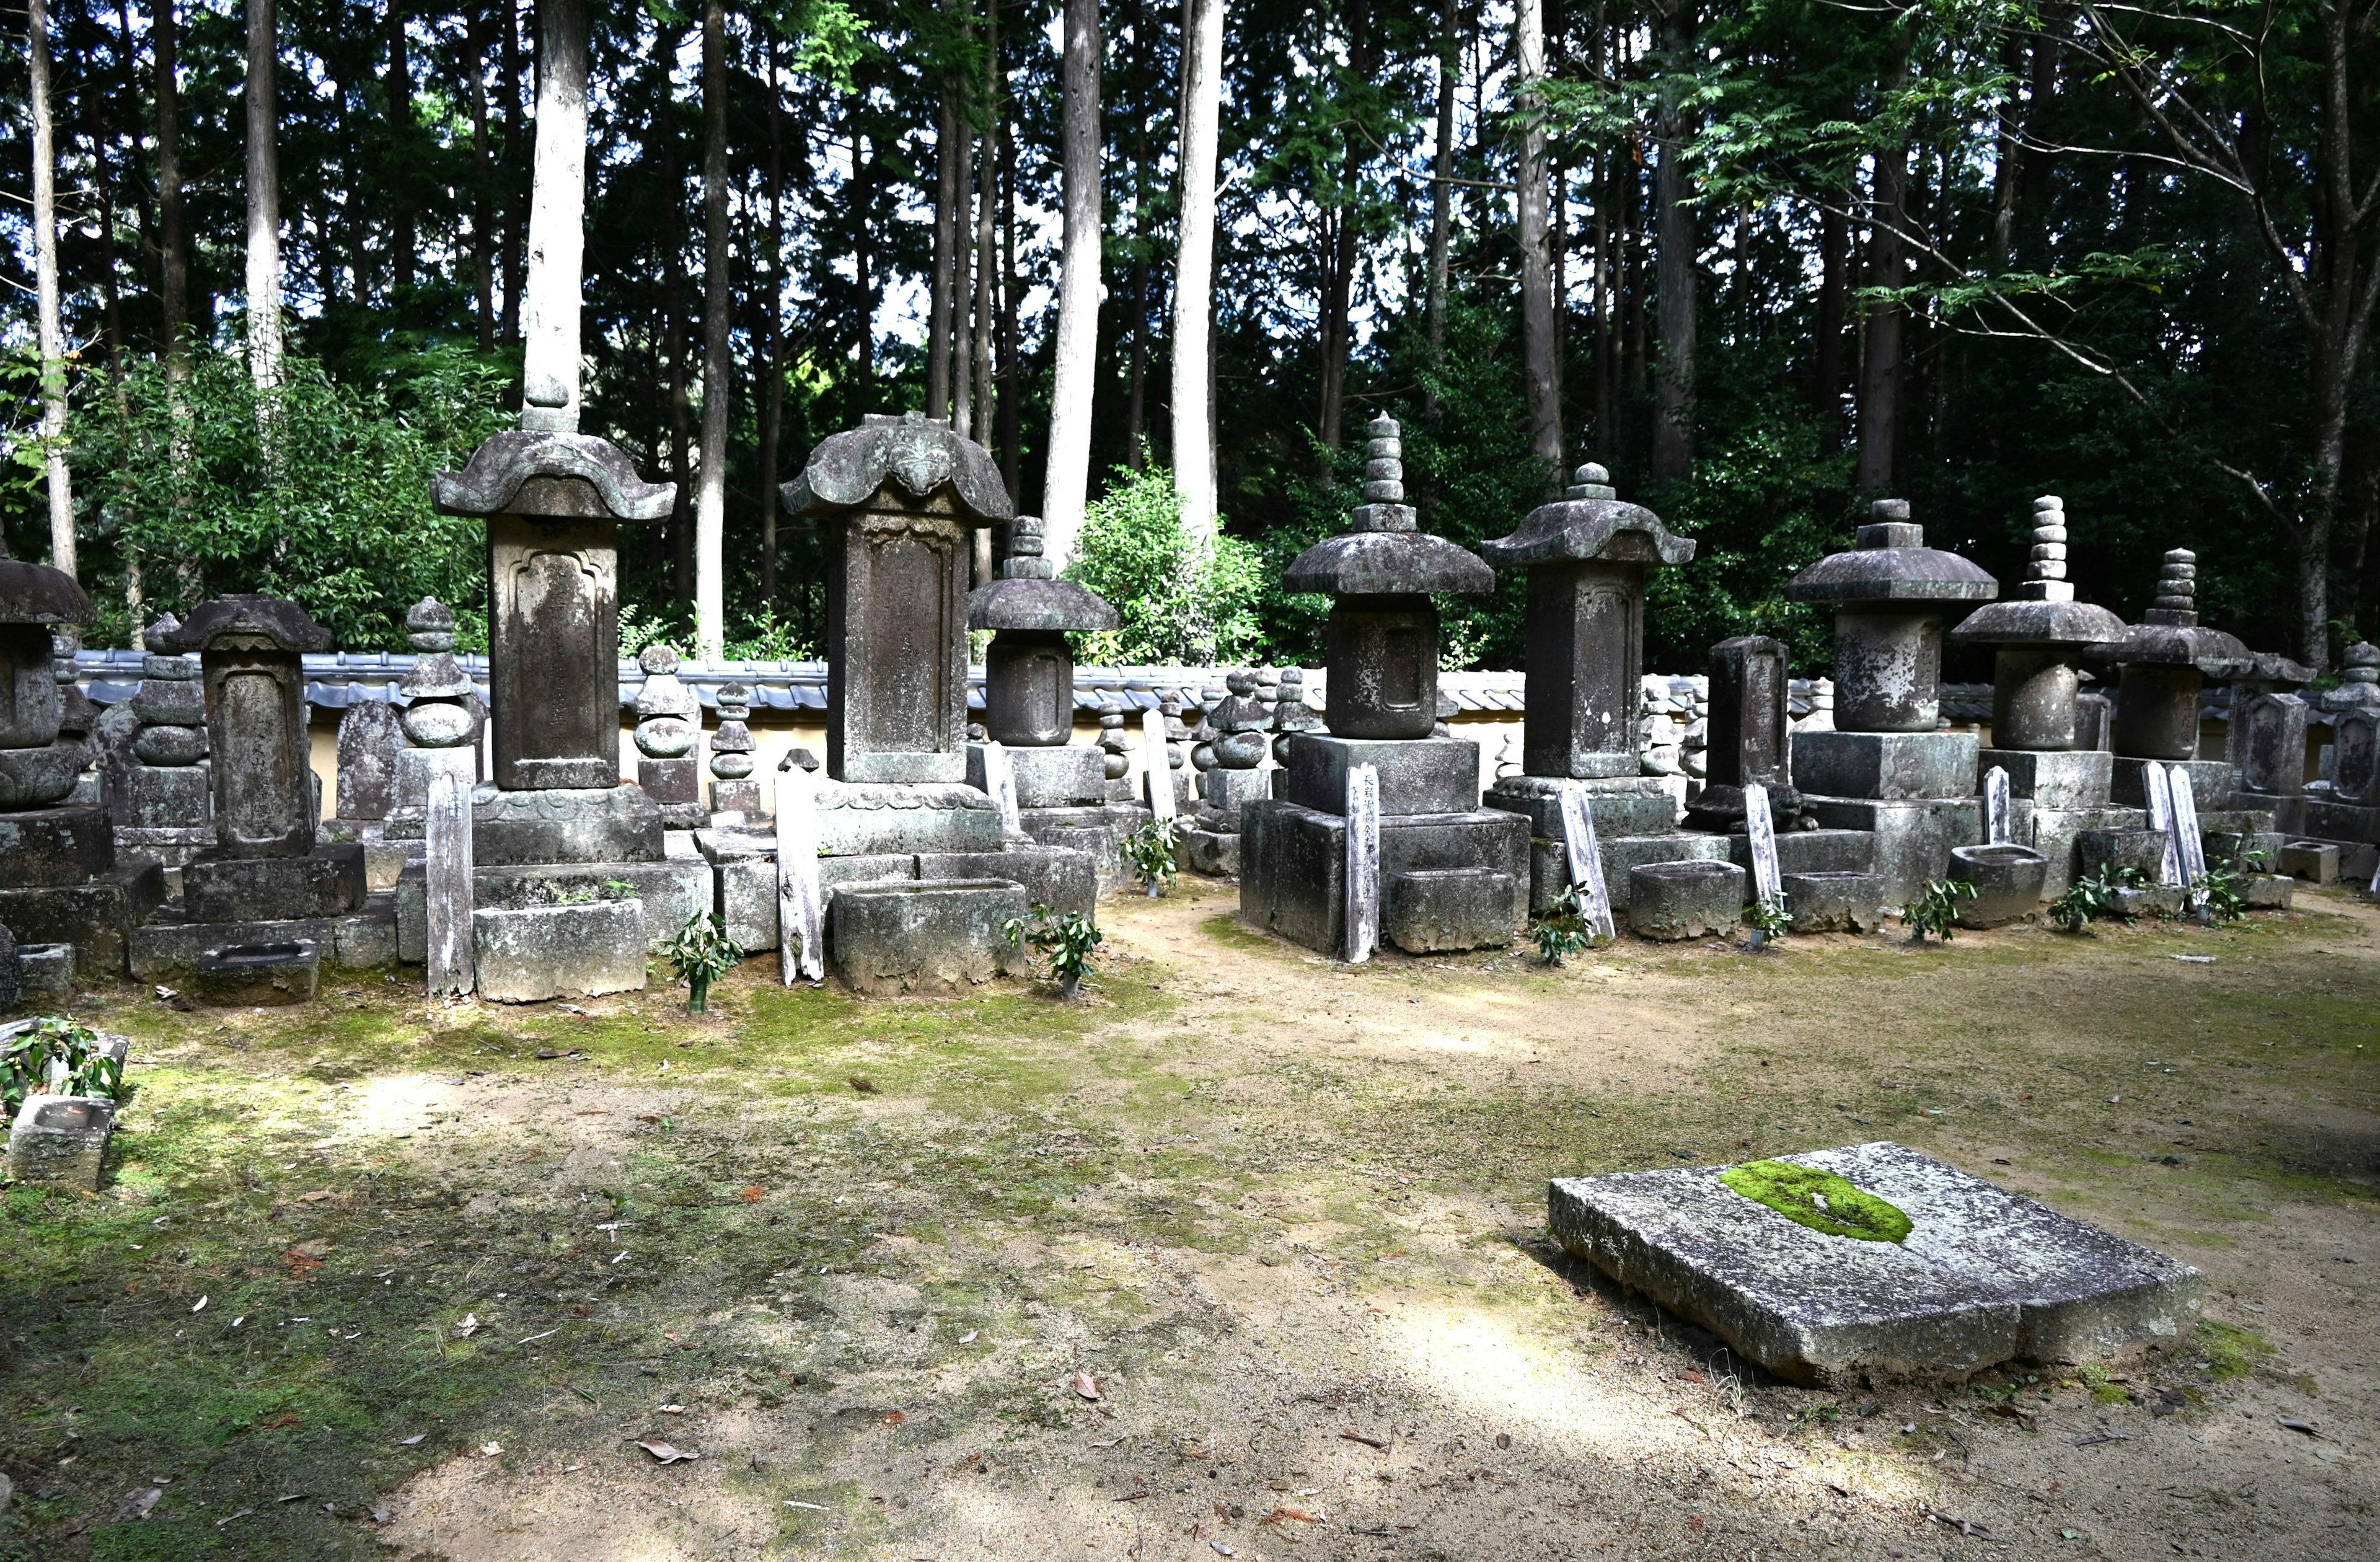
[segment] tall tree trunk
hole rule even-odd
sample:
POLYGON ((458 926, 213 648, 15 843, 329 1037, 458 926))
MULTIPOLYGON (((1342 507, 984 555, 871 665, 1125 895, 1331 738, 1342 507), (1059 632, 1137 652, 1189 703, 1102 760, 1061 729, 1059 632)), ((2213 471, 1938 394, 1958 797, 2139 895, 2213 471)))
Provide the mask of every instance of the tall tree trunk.
POLYGON ((520 81, 523 65, 516 0, 498 0, 504 12, 503 56, 504 104, 504 129, 502 153, 504 189, 501 262, 504 290, 501 337, 507 345, 521 340, 523 292, 523 214, 528 203, 521 198, 519 133, 522 116, 520 81))
POLYGON ((281 384, 283 348, 281 309, 279 189, 277 168, 277 33, 273 0, 246 0, 247 78, 245 85, 247 218, 246 275, 248 345, 251 378, 259 396, 259 419, 270 422, 266 405, 281 384))
MULTIPOLYGON (((1658 356, 1651 469, 1656 480, 1673 481, 1687 477, 1692 466, 1695 387, 1698 225, 1684 165, 1684 144, 1694 131, 1691 112, 1674 98, 1658 110, 1659 159, 1656 177, 1656 274, 1658 356)), ((1692 0, 1673 0, 1659 24, 1661 48, 1674 58, 1691 49, 1698 24, 1692 0)))
POLYGON ((671 480, 675 487, 670 532, 672 595, 678 602, 690 604, 693 597, 693 492, 690 465, 694 436, 689 385, 689 334, 686 327, 686 301, 682 282, 674 276, 665 287, 665 354, 669 361, 667 416, 669 428, 671 480))
POLYGON ((586 182, 588 41, 587 0, 540 0, 538 9, 539 43, 534 177, 528 234, 523 429, 576 433, 581 417, 580 358, 586 182))
POLYGON ((1044 492, 1045 553, 1061 570, 1073 558, 1087 498, 1092 407, 1096 381, 1102 226, 1099 177, 1101 43, 1099 0, 1063 0, 1062 174, 1063 195, 1062 264, 1050 439, 1044 492))
POLYGON ((472 129, 473 180, 472 189, 472 256, 477 345, 482 354, 492 351, 495 340, 494 299, 494 237, 492 231, 492 179, 487 83, 487 44, 484 0, 473 6, 468 20, 466 51, 470 73, 468 109, 472 129))
POLYGON ((703 177, 706 245, 702 417, 694 547, 697 655, 712 662, 724 659, 723 537, 730 391, 733 367, 730 344, 732 297, 727 202, 724 0, 705 0, 702 27, 705 137, 703 177))
POLYGON ((951 234, 949 365, 950 408, 953 429, 964 437, 973 438, 974 400, 972 377, 973 342, 973 208, 975 193, 974 139, 964 114, 958 122, 954 155, 958 174, 951 216, 951 234))
POLYGON ((1615 315, 1618 305, 1617 272, 1611 209, 1616 202, 1618 183, 1612 170, 1613 153, 1608 147, 1597 154, 1595 177, 1596 202, 1592 231, 1595 260, 1595 355, 1592 387, 1593 448, 1582 456, 1599 451, 1606 464, 1614 459, 1616 442, 1612 415, 1618 372, 1615 357, 1619 342, 1615 315))
POLYGON ((951 355, 956 268, 956 235, 960 181, 960 117, 956 82, 947 76, 942 82, 937 118, 933 255, 929 305, 926 417, 938 419, 950 417, 952 408, 951 355))
POLYGON ((387 183, 391 239, 392 295, 409 289, 414 283, 417 228, 414 198, 412 128, 412 86, 407 21, 407 0, 386 0, 387 72, 385 86, 388 108, 387 183))
POLYGON ((1849 225, 1843 214, 1831 206, 1822 206, 1818 212, 1820 279, 1816 303, 1813 353, 1812 405, 1822 420, 1830 442, 1839 433, 1844 372, 1844 352, 1848 291, 1846 279, 1850 254, 1849 225))
MULTIPOLYGON (((1459 48, 1457 0, 1442 0, 1437 70, 1437 109, 1427 299, 1427 327, 1432 370, 1442 367, 1446 333, 1451 260, 1453 151, 1459 48)), ((1434 380, 1427 388, 1427 405, 1435 409, 1438 393, 1434 380)))
POLYGON ((1172 332, 1171 451, 1184 533, 1196 543, 1212 540, 1219 527, 1217 479, 1212 455, 1211 340, 1222 39, 1226 0, 1186 0, 1180 138, 1181 194, 1172 332))
POLYGON ((1546 73, 1542 0, 1516 0, 1514 35, 1517 77, 1516 107, 1523 117, 1518 195, 1524 387, 1533 456, 1546 465, 1548 481, 1556 481, 1561 458, 1560 399, 1548 241, 1547 148, 1537 89, 1546 73))
POLYGON ((1019 357, 1017 320, 1019 299, 1015 249, 1017 209, 1014 115, 1008 111, 1007 69, 1004 58, 1000 60, 1002 89, 998 97, 1003 110, 999 114, 1001 207, 1000 392, 998 398, 1002 468, 1004 484, 1012 497, 1017 494, 1021 485, 1022 367, 1019 357))
POLYGON ((774 616, 779 594, 778 480, 783 403, 783 367, 780 360, 783 311, 783 100, 777 67, 778 40, 774 29, 763 21, 769 139, 768 188, 768 232, 763 279, 758 290, 761 298, 760 330, 755 346, 761 392, 759 491, 761 524, 761 595, 764 614, 774 616))
POLYGON ((998 140, 989 129, 978 141, 975 252, 975 315, 972 373, 976 384, 974 439, 988 447, 992 445, 995 399, 993 382, 993 340, 996 328, 997 297, 996 204, 998 194, 998 140))
MULTIPOLYGON (((1321 266, 1324 286, 1319 309, 1321 352, 1317 433, 1324 453, 1320 476, 1328 482, 1333 473, 1330 454, 1339 448, 1344 437, 1346 372, 1352 340, 1351 316, 1361 215, 1360 177, 1366 161, 1366 140, 1361 127, 1348 127, 1340 181, 1340 201, 1326 224, 1321 266)), ((1351 72, 1357 81, 1370 83, 1378 64, 1378 53, 1373 44, 1367 0, 1347 0, 1344 6, 1351 72)))
POLYGON ((179 129, 176 0, 156 0, 150 31, 154 70, 158 172, 158 237, 160 258, 162 348, 170 376, 178 381, 188 377, 186 332, 189 326, 188 258, 184 229, 183 182, 179 129))
MULTIPOLYGON (((37 325, 42 405, 41 429, 51 531, 51 564, 72 576, 77 570, 77 551, 70 473, 64 446, 68 408, 56 238, 55 129, 52 111, 46 0, 28 0, 29 73, 34 165, 32 172, 33 218, 37 285, 37 325)), ((0 540, 0 557, 6 555, 5 540, 0 540)))
MULTIPOLYGON (((1145 247, 1137 244, 1131 282, 1132 335, 1127 373, 1125 421, 1125 465, 1135 473, 1146 466, 1146 409, 1147 349, 1150 267, 1145 247)), ((1135 238, 1144 239, 1136 213, 1135 238)))
MULTIPOLYGON (((1876 308, 1867 319, 1858 405, 1857 486, 1878 493, 1894 485, 1903 384, 1905 310, 1897 303, 1876 308)), ((1905 219, 1909 149, 1905 141, 1876 149, 1868 283, 1871 287, 1899 288, 1906 283, 1906 265, 1901 226, 1905 219)), ((1909 72, 1906 40, 1898 43, 1881 83, 1886 96, 1900 92, 1909 72)))
POLYGON ((860 95, 854 94, 849 111, 852 130, 855 195, 855 279, 858 295, 859 329, 855 371, 859 415, 873 410, 876 397, 876 320, 879 302, 872 236, 877 165, 859 127, 860 95))

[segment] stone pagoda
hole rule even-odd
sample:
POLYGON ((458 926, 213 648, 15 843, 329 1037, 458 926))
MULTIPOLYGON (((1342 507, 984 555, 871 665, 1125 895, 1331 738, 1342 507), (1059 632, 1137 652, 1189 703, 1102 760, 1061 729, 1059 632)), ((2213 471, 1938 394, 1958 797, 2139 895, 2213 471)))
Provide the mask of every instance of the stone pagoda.
POLYGON ((108 815, 99 805, 73 800, 90 750, 83 738, 67 733, 67 704, 56 674, 53 630, 90 620, 91 601, 70 575, 50 566, 10 558, 0 543, 0 921, 22 954, 40 947, 39 960, 55 961, 55 946, 71 946, 75 966, 91 972, 123 970, 130 933, 164 897, 163 870, 152 857, 132 856, 119 863, 108 815))
MULTIPOLYGON (((984 753, 967 739, 969 584, 973 533, 1011 520, 1014 509, 990 453, 937 419, 878 416, 818 444, 801 478, 782 487, 785 514, 822 529, 828 584, 829 703, 824 775, 814 787, 828 958, 849 983, 868 992, 937 989, 1019 966, 998 926, 1033 902, 1087 914, 1097 900, 1098 866, 1088 853, 1010 836, 998 803, 970 775, 983 775, 984 753)), ((1002 665, 1026 687, 1002 686, 990 731, 1038 738, 1017 751, 1053 750, 1049 763, 1029 760, 1013 769, 1063 796, 1096 795, 1100 786, 1098 751, 1061 750, 1050 738, 1071 730, 1071 658, 1034 665, 1037 634, 1062 635, 1028 606, 1067 619, 1086 610, 1071 587, 1026 574, 985 588, 1002 620, 1014 613, 1026 640, 1002 665)))
POLYGON ((1956 641, 1996 646, 1992 743, 1977 756, 1983 772, 1997 767, 2008 775, 2015 844, 2030 846, 2047 860, 2042 894, 2053 899, 2065 891, 2079 869, 2075 852, 2082 831, 2138 828, 2138 812, 2110 807, 2113 755, 2086 742, 2079 708, 2082 658, 2094 649, 2122 644, 2130 630, 2111 611, 2078 601, 2068 575, 2068 531, 2062 499, 2047 494, 2034 502, 2032 551, 2027 578, 2010 599, 1987 604, 1968 616, 1950 634, 1956 641))
POLYGON ((1613 906, 1625 908, 1630 868, 1643 863, 1725 855, 1724 843, 1686 836, 1677 827, 1682 788, 1677 778, 1645 774, 1640 752, 1645 580, 1649 568, 1683 564, 1694 556, 1695 542, 1671 533, 1653 511, 1618 499, 1604 467, 1581 465, 1562 498, 1531 511, 1511 536, 1483 543, 1480 555, 1495 567, 1527 571, 1523 774, 1498 778, 1484 799, 1485 807, 1517 813, 1530 821, 1532 910, 1542 910, 1571 882, 1561 799, 1567 789, 1585 794, 1613 906))
MULTIPOLYGON (((1043 551, 1041 520, 1037 517, 1017 515, 1010 524, 1011 551, 1000 579, 977 588, 965 598, 966 628, 993 633, 985 655, 985 732, 1007 751, 1020 811, 1068 810, 1099 805, 1105 800, 1104 766, 1099 749, 1071 744, 1075 712, 1074 659, 1067 634, 1117 628, 1120 619, 1113 606, 1075 582, 1060 580, 1043 551)), ((986 781, 984 745, 970 743, 967 775, 979 787, 986 781)))
POLYGON ((312 772, 303 655, 327 650, 331 635, 296 604, 262 595, 235 594, 203 603, 169 636, 154 642, 160 651, 198 655, 209 739, 214 846, 183 865, 180 901, 133 934, 132 970, 141 980, 182 970, 211 971, 232 951, 272 950, 271 960, 304 970, 303 993, 311 995, 313 970, 325 962, 358 969, 385 966, 395 958, 394 910, 385 900, 369 906, 365 847, 359 842, 318 844, 320 803, 312 772))
POLYGON ((1404 503, 1398 424, 1383 416, 1369 423, 1364 498, 1350 531, 1315 544, 1292 563, 1283 581, 1289 591, 1332 596, 1326 646, 1325 730, 1288 737, 1269 799, 1248 801, 1241 810, 1241 914, 1247 921, 1312 948, 1335 953, 1346 947, 1346 813, 1350 775, 1356 766, 1372 766, 1378 781, 1378 929, 1381 939, 1414 953, 1500 946, 1519 936, 1527 911, 1529 824, 1514 812, 1480 807, 1480 750, 1476 742, 1430 736, 1438 721, 1439 639, 1435 593, 1481 594, 1494 590, 1494 573, 1479 557, 1444 539, 1417 531, 1415 508, 1404 503))
POLYGON ((2303 784, 2301 796, 2275 806, 2278 822, 2291 836, 2336 844, 2339 876, 2368 883, 2380 864, 2380 646, 2361 641, 2344 653, 2340 684, 2317 697, 2334 735, 2320 778, 2303 784))
POLYGON ((214 842, 210 799, 211 778, 203 694, 196 659, 161 653, 154 648, 178 631, 179 621, 166 613, 145 632, 141 678, 130 699, 103 713, 95 726, 103 779, 103 799, 113 825, 117 853, 153 856, 170 874, 214 842))
POLYGON ((2179 548, 2164 554, 2154 604, 2121 642, 2106 649, 2094 660, 2115 668, 2119 675, 2111 733, 2114 756, 2111 793, 2118 804, 2145 807, 2144 764, 2153 761, 2189 779, 2200 814, 2228 808, 2236 776, 2228 760, 2200 758, 2202 707, 2206 683, 2254 673, 2257 656, 2234 636, 2199 624, 2194 604, 2196 568, 2194 553, 2179 548))
POLYGON ((1939 730, 1940 662, 1946 615, 1998 596, 1997 580, 1960 555, 1926 547, 1905 500, 1878 500, 1850 551, 1826 556, 1799 573, 1787 589, 1790 599, 1835 609, 1834 730, 1796 732, 1790 763, 1806 813, 1823 827, 1874 833, 1873 868, 1890 904, 1912 900, 1929 880, 1944 876, 1953 848, 1979 844, 1983 837, 1977 787, 1977 736, 1939 730))
POLYGON ((1198 773, 1199 804, 1182 836, 1184 864, 1196 872, 1234 878, 1239 873, 1242 811, 1246 803, 1269 797, 1272 771, 1261 768, 1270 748, 1275 713, 1257 697, 1259 676, 1254 669, 1241 667, 1227 674, 1224 689, 1208 704, 1201 726, 1208 735, 1202 747, 1210 763, 1198 773))

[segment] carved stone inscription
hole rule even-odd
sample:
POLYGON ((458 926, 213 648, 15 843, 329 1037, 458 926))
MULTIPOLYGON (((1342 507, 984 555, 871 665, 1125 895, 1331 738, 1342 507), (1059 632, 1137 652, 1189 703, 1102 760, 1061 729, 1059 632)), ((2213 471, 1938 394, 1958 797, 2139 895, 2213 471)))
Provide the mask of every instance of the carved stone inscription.
POLYGON ((619 782, 615 523, 605 521, 538 521, 501 516, 490 521, 491 578, 498 596, 492 612, 491 677, 495 781, 506 790, 613 787, 619 782))

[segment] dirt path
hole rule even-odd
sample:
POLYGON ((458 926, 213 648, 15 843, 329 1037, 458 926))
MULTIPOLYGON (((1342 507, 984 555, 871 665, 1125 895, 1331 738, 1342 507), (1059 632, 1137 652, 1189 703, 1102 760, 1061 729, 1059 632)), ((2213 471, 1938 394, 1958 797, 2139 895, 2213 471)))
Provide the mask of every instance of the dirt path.
POLYGON ((148 1065, 118 1192, 82 1203, 10 1195, 6 1468, 19 1493, 0 1542, 26 1557, 388 1556, 411 1559, 1573 1557, 2368 1556, 2376 1494, 2380 917, 2343 897, 2244 930, 2141 927, 2079 941, 2024 928, 1916 951, 1888 938, 1794 940, 1778 956, 1628 945, 1549 973, 1515 955, 1342 968, 1238 928, 1228 890, 1193 885, 1166 901, 1111 901, 1099 995, 1070 1009, 1031 991, 874 1006, 738 974, 708 1023, 676 1013, 660 993, 556 1011, 426 1010, 375 984, 307 1015, 184 1015, 128 995, 98 1017, 141 1037, 148 1065), (2125 1373, 2025 1369, 1955 1387, 1815 1394, 1766 1381, 1701 1334, 1614 1292, 1542 1241, 1547 1176, 1724 1160, 1889 1136, 2198 1263, 2207 1273, 2207 1327, 2125 1373), (640 1442, 699 1456, 663 1465, 640 1442))

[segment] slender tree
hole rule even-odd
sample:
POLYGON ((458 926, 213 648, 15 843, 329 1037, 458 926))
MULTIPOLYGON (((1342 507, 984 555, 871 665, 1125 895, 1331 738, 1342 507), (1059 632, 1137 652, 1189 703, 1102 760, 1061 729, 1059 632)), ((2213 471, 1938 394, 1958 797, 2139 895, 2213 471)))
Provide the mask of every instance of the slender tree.
POLYGON ((277 151, 278 113, 276 86, 278 45, 274 0, 246 0, 247 67, 245 95, 247 139, 246 181, 247 205, 246 285, 248 348, 250 375, 257 391, 261 434, 272 445, 273 402, 282 382, 283 334, 281 315, 279 179, 277 151))
POLYGON ((389 206, 392 291, 399 294, 412 287, 416 276, 418 233, 414 170, 412 81, 408 30, 408 0, 386 0, 386 73, 384 83, 389 129, 386 150, 386 189, 389 206))
POLYGON ((1553 472, 1561 460, 1560 393, 1548 235, 1546 133, 1539 88, 1546 76, 1543 0, 1516 0, 1514 31, 1515 59, 1518 77, 1516 108, 1522 121, 1518 201, 1524 374, 1532 453, 1553 472))
POLYGON ((697 654, 713 662, 724 657, 724 509, 732 364, 730 343, 732 285, 727 202, 725 0, 706 0, 702 24, 705 139, 703 174, 706 247, 703 355, 703 397, 695 524, 695 598, 697 654))
POLYGON ((538 67, 533 180, 528 226, 522 426, 528 430, 576 433, 579 427, 581 409, 580 368, 588 115, 588 28, 586 0, 540 0, 538 8, 538 67))
POLYGON ((1062 169, 1063 206, 1061 272, 1051 413, 1044 491, 1045 554, 1062 568, 1073 556, 1087 498, 1092 403, 1096 382, 1102 230, 1099 157, 1101 37, 1099 0, 1063 0, 1062 169))
MULTIPOLYGON (((1446 334, 1446 319, 1451 265, 1454 129, 1460 37, 1457 0, 1442 0, 1436 74, 1436 116, 1427 305, 1427 326, 1433 367, 1442 360, 1446 334)), ((1429 393, 1434 404, 1435 386, 1429 393)))
POLYGON ((778 38, 774 26, 761 25, 764 55, 769 153, 767 171, 767 235, 758 285, 761 299, 755 365, 760 383, 759 480, 758 487, 761 516, 761 596, 764 613, 774 615, 779 591, 778 485, 783 408, 783 366, 780 360, 783 302, 783 100, 778 71, 778 38))
MULTIPOLYGON (((1693 190, 1686 171, 1686 147, 1694 125, 1682 89, 1665 93, 1656 118, 1659 148, 1655 187, 1657 328, 1656 416, 1653 430, 1651 472, 1656 479, 1672 481, 1686 477, 1693 462, 1695 389, 1699 232, 1693 190)), ((1659 13, 1659 45, 1671 59, 1682 61, 1694 43, 1698 15, 1693 0, 1671 0, 1659 13)))
POLYGON ((157 158, 157 238, 160 258, 160 299, 163 345, 169 374, 179 380, 188 374, 185 336, 189 326, 188 250, 184 226, 176 0, 156 0, 150 33, 153 67, 157 158))
MULTIPOLYGON (((1889 299, 1875 307, 1867 316, 1858 399, 1857 484, 1864 490, 1881 492, 1894 485, 1900 428, 1906 308, 1889 299)), ((1896 290, 1906 285, 1906 192, 1910 150, 1906 129, 1898 129, 1875 149, 1871 198, 1868 287, 1896 290)), ((1901 92, 1909 78, 1910 48, 1905 31, 1897 27, 1880 85, 1881 95, 1888 102, 1901 92)))
POLYGON ((1210 399, 1219 127, 1222 83, 1222 48, 1225 0, 1186 0, 1180 124, 1182 196, 1178 220, 1172 361, 1172 456, 1184 532, 1198 542, 1213 538, 1219 526, 1217 480, 1213 460, 1213 407, 1210 399))
POLYGON ((66 446, 68 402, 56 235, 55 132, 51 94, 47 0, 28 0, 29 71, 34 165, 32 180, 42 413, 41 425, 50 522, 52 565, 71 575, 78 567, 70 470, 66 446))

